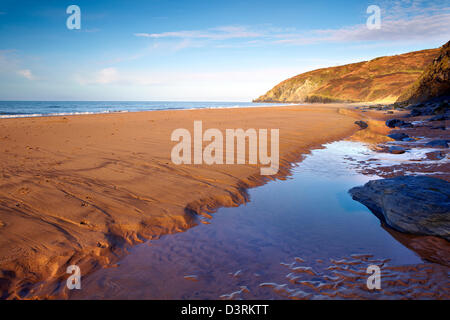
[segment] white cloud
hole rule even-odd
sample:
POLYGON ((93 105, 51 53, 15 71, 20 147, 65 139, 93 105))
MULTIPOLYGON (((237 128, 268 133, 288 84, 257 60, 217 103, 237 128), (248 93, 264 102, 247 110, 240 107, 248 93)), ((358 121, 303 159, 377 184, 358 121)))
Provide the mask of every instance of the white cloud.
POLYGON ((350 42, 373 41, 403 41, 424 40, 439 39, 446 42, 450 37, 450 14, 440 14, 431 16, 417 16, 408 20, 404 19, 396 20, 388 17, 382 21, 381 29, 368 29, 365 25, 361 25, 337 29, 317 30, 313 30, 309 36, 301 35, 289 35, 275 41, 276 43, 293 44, 304 44, 324 42, 350 42))
POLYGON ((436 1, 406 0, 392 1, 390 0, 377 3, 380 7, 382 11, 381 18, 381 28, 371 30, 366 27, 364 19, 359 25, 347 26, 341 28, 320 30, 320 29, 313 30, 307 34, 293 34, 277 35, 278 38, 277 43, 295 44, 304 44, 324 42, 356 42, 371 41, 394 42, 405 42, 427 40, 439 40, 443 42, 450 40, 450 3, 436 1))
POLYGON ((212 45, 223 48, 232 47, 278 45, 282 44, 291 45, 303 45, 315 43, 325 43, 336 42, 340 43, 374 41, 391 42, 406 42, 426 40, 438 40, 444 42, 450 38, 450 5, 436 1, 426 2, 415 0, 385 1, 380 0, 379 5, 382 9, 381 22, 381 28, 369 30, 366 26, 366 20, 368 16, 365 11, 361 13, 361 24, 332 29, 316 29, 305 31, 293 29, 283 29, 265 25, 252 27, 242 26, 225 26, 201 30, 186 30, 157 33, 136 33, 134 36, 150 38, 155 40, 170 39, 185 39, 182 43, 175 44, 178 48, 182 48, 206 45, 212 45))
POLYGON ((140 37, 144 37, 157 39, 164 38, 175 38, 194 39, 217 40, 237 39, 242 38, 251 38, 263 36, 261 34, 249 30, 243 26, 223 26, 221 27, 213 28, 205 30, 186 30, 170 32, 156 33, 135 33, 135 36, 140 37))
POLYGON ((97 72, 94 79, 95 82, 101 84, 107 84, 112 83, 118 81, 119 77, 119 75, 117 69, 113 68, 106 68, 97 72))
POLYGON ((122 97, 127 96, 137 100, 181 100, 204 101, 208 100, 225 101, 248 101, 262 94, 284 79, 294 76, 299 73, 336 63, 341 61, 324 60, 317 59, 309 62, 306 67, 302 61, 296 61, 295 66, 291 65, 283 67, 238 69, 234 70, 202 71, 156 71, 149 69, 130 72, 120 69, 116 70, 117 76, 114 81, 106 83, 99 81, 100 70, 92 73, 88 72, 76 75, 76 81, 83 85, 88 85, 93 92, 101 88, 103 92, 108 92, 112 95, 107 98, 112 100, 119 91, 122 97))
POLYGON ((159 83, 159 81, 155 81, 153 77, 144 72, 140 72, 120 71, 116 68, 110 67, 93 72, 86 72, 82 74, 79 73, 75 75, 75 79, 79 84, 86 85, 96 84, 97 85, 150 85, 159 83))
POLYGON ((4 74, 15 77, 18 75, 29 80, 36 80, 37 78, 29 68, 24 68, 23 63, 19 57, 18 51, 14 49, 8 49, 6 50, 0 50, 0 74, 4 74))
POLYGON ((32 74, 31 70, 27 69, 22 69, 24 70, 18 70, 17 73, 25 78, 29 80, 34 80, 35 78, 36 77, 32 74))

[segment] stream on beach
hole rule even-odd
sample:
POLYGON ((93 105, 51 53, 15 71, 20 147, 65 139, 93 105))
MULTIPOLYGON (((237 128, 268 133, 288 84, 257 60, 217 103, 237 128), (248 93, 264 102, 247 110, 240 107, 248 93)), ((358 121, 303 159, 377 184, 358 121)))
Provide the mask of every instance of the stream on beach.
MULTIPOLYGON (((350 188, 363 184, 380 176, 367 174, 367 168, 360 167, 363 162, 375 168, 397 161, 407 161, 418 154, 390 155, 374 152, 368 143, 355 141, 350 139, 327 144, 305 156, 304 160, 291 170, 292 175, 284 181, 272 181, 262 186, 248 190, 251 202, 235 208, 221 208, 209 219, 202 217, 200 225, 181 233, 169 235, 132 247, 127 255, 114 267, 102 269, 82 278, 82 289, 68 292, 69 299, 367 299, 450 299, 449 267, 435 261, 432 257, 440 254, 427 246, 431 237, 405 236, 386 227, 363 205, 352 199, 348 192, 350 188), (366 283, 369 276, 366 272, 368 265, 377 265, 381 271, 381 290, 368 290, 366 283)), ((449 244, 443 240, 444 251, 448 252, 449 244)))

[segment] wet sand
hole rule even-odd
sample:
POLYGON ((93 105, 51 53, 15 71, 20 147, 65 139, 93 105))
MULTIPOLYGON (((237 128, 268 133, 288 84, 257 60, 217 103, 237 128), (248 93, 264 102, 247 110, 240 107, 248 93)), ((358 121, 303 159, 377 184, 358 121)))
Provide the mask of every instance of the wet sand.
POLYGON ((384 226, 370 210, 352 198, 346 190, 379 177, 362 174, 358 171, 360 158, 377 156, 377 152, 370 149, 368 144, 356 141, 362 137, 359 131, 348 139, 326 144, 324 148, 312 150, 298 165, 291 170, 292 174, 287 181, 272 181, 260 187, 249 190, 250 202, 237 208, 221 208, 208 220, 209 224, 202 224, 184 232, 149 241, 131 248, 129 254, 112 268, 105 268, 83 278, 82 290, 61 291, 61 298, 76 299, 449 299, 448 273, 450 268, 450 245, 446 240, 434 237, 402 234, 384 226), (379 266, 381 274, 381 290, 368 290, 366 283, 368 277, 367 268, 371 265, 379 266))
MULTIPOLYGON (((167 236, 132 248, 129 254, 114 267, 101 270, 84 278, 82 290, 62 291, 60 297, 72 299, 321 299, 449 299, 450 243, 443 238, 400 233, 386 226, 364 206, 352 199, 347 190, 370 180, 379 178, 389 171, 393 174, 404 174, 404 171, 388 168, 409 166, 408 162, 430 163, 426 160, 416 161, 418 155, 428 151, 420 144, 403 155, 395 155, 382 152, 380 146, 394 142, 386 135, 392 130, 384 125, 383 112, 378 112, 370 119, 366 119, 369 129, 358 131, 344 140, 326 144, 324 148, 312 150, 298 166, 294 167, 288 181, 274 181, 248 192, 252 202, 238 208, 222 208, 210 219, 210 224, 198 226, 183 233, 167 236), (368 276, 367 267, 377 265, 381 273, 381 289, 369 290, 366 283, 368 276), (378 175, 368 174, 369 168, 378 175)), ((423 166, 417 166, 408 174, 423 174, 423 166)), ((435 160, 437 167, 446 166, 447 160, 435 160)), ((340 113, 351 114, 353 110, 345 109, 340 113)), ((420 128, 421 134, 434 136, 420 128)), ((434 176, 442 177, 438 170, 434 176)))
POLYGON ((373 121, 369 122, 374 126, 373 122, 378 122, 377 129, 377 133, 374 134, 370 131, 364 130, 358 132, 354 136, 356 140, 364 141, 364 139, 371 139, 375 149, 379 151, 380 158, 384 158, 385 162, 377 167, 373 166, 377 159, 369 159, 365 161, 361 161, 360 165, 363 173, 371 175, 377 175, 384 178, 388 178, 403 175, 425 175, 450 181, 450 148, 430 147, 425 144, 433 140, 447 140, 449 136, 448 133, 448 121, 427 121, 428 117, 421 116, 422 117, 398 117, 403 120, 414 124, 413 128, 389 128, 384 126, 384 121, 373 121), (413 141, 395 141, 385 135, 389 133, 402 133, 407 134, 413 141), (391 154, 386 150, 390 146, 398 146, 404 148, 406 153, 397 155, 391 154))
POLYGON ((271 179, 283 179, 288 176, 293 162, 300 160, 304 154, 324 143, 341 139, 350 135, 358 129, 353 114, 345 114, 345 105, 317 105, 262 108, 144 112, 75 116, 10 119, 0 120, 1 172, 0 199, 0 292, 1 298, 20 298, 29 294, 29 290, 38 282, 43 285, 64 277, 67 264, 78 264, 84 273, 115 263, 131 245, 158 238, 162 235, 183 231, 201 222, 220 206, 236 206, 248 201, 247 189, 264 183, 271 179), (204 129, 217 128, 223 131, 227 128, 280 129, 280 170, 276 176, 260 176, 258 165, 174 165, 170 159, 171 148, 177 143, 169 141, 172 131, 178 128, 185 128, 192 132, 193 120, 202 120, 204 129))

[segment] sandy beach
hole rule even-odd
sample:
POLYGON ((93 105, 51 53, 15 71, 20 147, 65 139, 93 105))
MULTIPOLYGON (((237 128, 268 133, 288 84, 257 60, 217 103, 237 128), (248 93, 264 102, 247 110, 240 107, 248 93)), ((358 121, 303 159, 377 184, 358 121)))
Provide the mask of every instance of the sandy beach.
MULTIPOLYGON (((58 1, 7 1, 0 8, 0 246, 0 304, 11 305, 14 300, 146 300, 145 308, 171 319, 244 316, 278 319, 279 312, 304 313, 303 306, 292 300, 450 300, 450 66, 450 2, 440 1, 385 1, 378 3, 324 1, 309 2, 213 1, 185 1, 175 4, 162 1, 143 1, 131 6, 124 2, 84 1, 69 4, 58 1)), ((354 313, 351 307, 342 305, 345 313, 354 313)))
POLYGON ((3 298, 18 298, 27 294, 30 287, 40 281, 44 283, 62 277, 70 264, 77 264, 86 272, 102 266, 113 264, 128 246, 167 234, 179 232, 202 222, 201 216, 207 216, 220 206, 236 206, 248 200, 246 190, 270 179, 283 179, 288 175, 292 162, 300 160, 302 155, 324 143, 345 138, 358 130, 353 112, 343 112, 347 105, 325 105, 204 110, 160 111, 72 116, 7 119, 0 120, 1 163, 0 209, 2 213, 0 224, 0 290, 3 298), (261 176, 258 165, 176 165, 171 162, 170 153, 175 143, 170 140, 171 132, 179 127, 192 131, 194 120, 203 120, 203 128, 217 128, 224 131, 228 128, 278 128, 280 132, 280 170, 276 176, 261 176))

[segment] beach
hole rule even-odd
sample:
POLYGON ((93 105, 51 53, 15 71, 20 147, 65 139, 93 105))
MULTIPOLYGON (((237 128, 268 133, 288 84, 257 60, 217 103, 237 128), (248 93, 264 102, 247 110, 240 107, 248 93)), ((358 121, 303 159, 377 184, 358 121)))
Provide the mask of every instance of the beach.
POLYGON ((7 1, 0 9, 2 43, 0 53, 0 300, 19 300, 149 300, 153 312, 177 319, 194 316, 223 317, 238 315, 278 318, 279 312, 299 313, 299 304, 289 300, 450 300, 450 245, 450 3, 422 1, 379 2, 371 5, 349 0, 344 6, 334 1, 265 3, 260 1, 184 1, 176 4, 159 1, 144 1, 132 6, 101 1, 66 4, 59 1, 7 1))
POLYGON ((77 264, 85 274, 103 266, 113 265, 124 254, 129 246, 168 234, 180 232, 205 221, 219 207, 237 206, 248 201, 247 189, 274 179, 285 179, 289 174, 293 163, 299 160, 312 149, 326 143, 346 138, 359 129, 354 123, 358 113, 341 111, 349 106, 342 104, 327 105, 196 110, 157 111, 7 119, 0 120, 0 144, 2 148, 0 202, 2 214, 0 224, 0 245, 1 293, 3 298, 19 298, 27 294, 32 286, 39 282, 44 284, 64 277, 68 265, 77 264), (171 133, 180 127, 192 131, 195 120, 202 120, 204 129, 216 128, 222 131, 236 128, 279 129, 280 166, 277 175, 261 177, 259 165, 247 164, 215 165, 177 165, 171 162, 171 150, 176 143, 171 140, 171 133))

